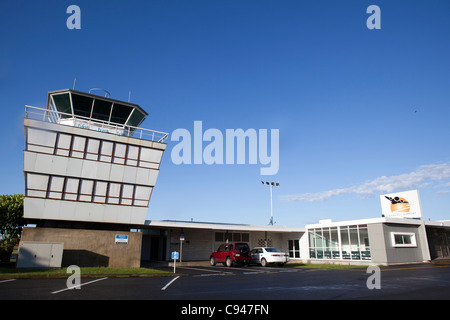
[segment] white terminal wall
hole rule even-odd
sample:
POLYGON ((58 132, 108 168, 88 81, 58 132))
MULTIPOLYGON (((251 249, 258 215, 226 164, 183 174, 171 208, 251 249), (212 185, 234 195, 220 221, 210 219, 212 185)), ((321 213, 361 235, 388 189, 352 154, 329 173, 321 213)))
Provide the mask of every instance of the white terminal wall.
POLYGON ((24 205, 24 218, 135 224, 144 224, 150 198, 158 177, 159 167, 166 144, 96 131, 40 121, 32 119, 24 119, 25 136, 24 167, 26 190, 24 205), (61 181, 66 181, 64 186, 61 181))

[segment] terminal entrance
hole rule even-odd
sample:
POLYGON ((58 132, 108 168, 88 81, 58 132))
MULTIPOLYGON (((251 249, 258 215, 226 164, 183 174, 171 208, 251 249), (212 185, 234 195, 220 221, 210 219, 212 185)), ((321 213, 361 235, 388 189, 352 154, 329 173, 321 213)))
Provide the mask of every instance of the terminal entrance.
POLYGON ((450 230, 442 228, 427 228, 427 236, 429 245, 430 255, 432 260, 440 258, 446 258, 446 259, 450 258, 450 230))
POLYGON ((141 229, 138 231, 143 234, 142 238, 141 259, 142 262, 161 261, 165 261, 166 259, 167 232, 167 230, 151 229, 141 229))

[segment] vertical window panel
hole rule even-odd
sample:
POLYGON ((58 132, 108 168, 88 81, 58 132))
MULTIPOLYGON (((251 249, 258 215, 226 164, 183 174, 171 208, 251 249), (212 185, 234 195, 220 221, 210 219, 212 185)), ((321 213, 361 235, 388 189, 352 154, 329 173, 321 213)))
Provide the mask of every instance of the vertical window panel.
POLYGON ((102 141, 101 146, 100 157, 100 161, 109 162, 111 162, 112 158, 113 143, 111 142, 106 141, 102 141))
POLYGON ((86 139, 87 138, 83 137, 74 136, 73 139, 71 156, 77 158, 83 158, 85 149, 86 139))
POLYGON ((128 145, 127 155, 126 164, 128 165, 137 166, 137 162, 139 150, 139 147, 131 145, 128 145))
POLYGON ((65 156, 69 156, 69 152, 71 144, 72 136, 70 135, 60 133, 58 137, 56 154, 59 155, 65 156))
POLYGON ((338 235, 338 231, 336 227, 332 228, 330 228, 330 233, 331 237, 330 242, 331 240, 331 258, 334 259, 340 259, 339 242, 338 235))
POLYGON ((222 232, 215 232, 215 242, 223 242, 224 240, 224 233, 222 232))
POLYGON ((133 185, 125 184, 122 187, 122 192, 120 204, 127 205, 132 205, 133 203, 133 199, 134 187, 133 185))
POLYGON ((100 181, 96 181, 94 185, 94 194, 93 201, 99 203, 105 203, 106 201, 107 183, 105 182, 100 181))
MULTIPOLYGON (((288 240, 288 244, 289 256, 291 258, 300 258, 300 249, 299 240, 288 240)), ((315 251, 313 252, 314 257, 312 255, 311 258, 315 258, 315 251)), ((311 249, 310 247, 310 251, 311 253, 311 249)), ((310 235, 312 234, 311 232, 310 235)))
POLYGON ((351 255, 351 259, 354 260, 360 260, 359 243, 358 231, 356 226, 350 226, 349 233, 350 241, 351 255))
POLYGON ((111 111, 111 106, 112 106, 111 102, 106 101, 99 99, 95 99, 93 108, 92 117, 93 118, 105 121, 108 121, 111 111))
POLYGON ((125 162, 126 152, 126 145, 121 143, 116 143, 114 153, 113 163, 122 164, 126 163, 125 162))
POLYGON ((80 185, 80 189, 79 200, 88 202, 92 201, 92 193, 93 189, 94 181, 90 180, 81 180, 80 185))
POLYGON ((48 198, 57 199, 61 199, 64 186, 64 177, 51 176, 50 179, 49 183, 48 198))
POLYGON ((78 189, 79 185, 79 179, 75 178, 66 178, 66 183, 64 191, 63 198, 66 200, 77 200, 78 189))
POLYGON ((36 174, 28 173, 27 176, 27 186, 29 189, 33 189, 46 191, 47 189, 49 179, 49 175, 36 174))
POLYGON ((31 128, 27 128, 27 150, 32 151, 53 154, 57 134, 54 132, 47 131, 31 128))
POLYGON ((141 147, 139 159, 139 166, 141 167, 152 168, 157 169, 161 161, 162 155, 162 151, 144 147, 141 147))
POLYGON ((98 160, 98 156, 100 144, 100 140, 89 138, 87 142, 86 153, 85 158, 89 160, 98 160))
POLYGON ((26 192, 27 196, 34 197, 38 197, 45 198, 47 195, 47 190, 49 178, 49 176, 47 175, 36 174, 28 173, 27 176, 27 181, 26 192))
POLYGON ((136 186, 135 189, 134 205, 139 206, 148 206, 148 203, 151 195, 152 189, 152 187, 138 186, 136 186))
POLYGON ((351 251, 349 237, 348 230, 348 226, 344 226, 340 228, 341 241, 342 251, 342 259, 350 259, 351 255, 351 251))
POLYGON ((360 238, 361 254, 361 258, 364 260, 370 260, 371 258, 370 249, 370 245, 369 241, 367 225, 360 226, 359 233, 360 238))
POLYGON ((144 200, 149 200, 151 194, 152 188, 153 187, 140 186, 136 186, 135 189, 135 199, 144 200))
POLYGON ((113 204, 118 204, 119 202, 120 192, 121 188, 121 184, 117 183, 109 183, 108 193, 106 201, 106 203, 113 204))

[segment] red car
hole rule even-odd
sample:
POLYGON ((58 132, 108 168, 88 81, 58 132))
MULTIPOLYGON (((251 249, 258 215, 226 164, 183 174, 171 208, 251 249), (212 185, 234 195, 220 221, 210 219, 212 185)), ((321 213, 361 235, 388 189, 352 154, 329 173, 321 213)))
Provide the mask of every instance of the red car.
POLYGON ((211 254, 210 259, 210 263, 213 267, 218 262, 222 263, 228 267, 231 267, 233 263, 236 263, 248 265, 251 261, 250 249, 247 243, 237 242, 239 243, 225 243, 219 246, 218 250, 211 254))

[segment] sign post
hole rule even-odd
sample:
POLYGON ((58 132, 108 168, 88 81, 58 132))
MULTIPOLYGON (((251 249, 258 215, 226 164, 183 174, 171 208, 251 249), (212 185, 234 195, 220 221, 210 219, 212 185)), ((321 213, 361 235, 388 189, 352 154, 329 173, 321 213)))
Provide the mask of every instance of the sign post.
POLYGON ((183 241, 185 240, 185 236, 184 232, 181 232, 180 235, 180 262, 182 262, 182 249, 183 241))
POLYGON ((178 258, 179 257, 178 252, 174 251, 173 253, 172 251, 172 258, 174 261, 174 273, 176 273, 176 261, 178 258))

